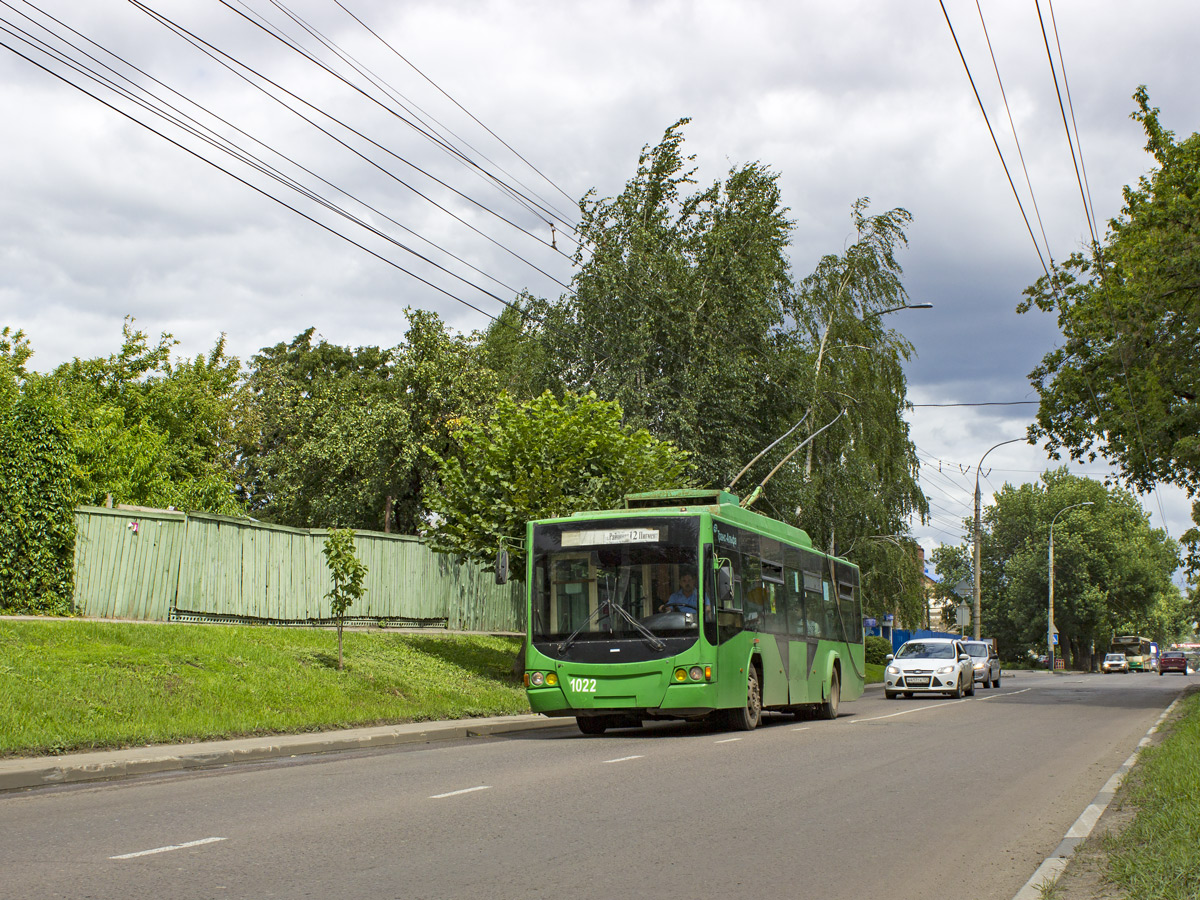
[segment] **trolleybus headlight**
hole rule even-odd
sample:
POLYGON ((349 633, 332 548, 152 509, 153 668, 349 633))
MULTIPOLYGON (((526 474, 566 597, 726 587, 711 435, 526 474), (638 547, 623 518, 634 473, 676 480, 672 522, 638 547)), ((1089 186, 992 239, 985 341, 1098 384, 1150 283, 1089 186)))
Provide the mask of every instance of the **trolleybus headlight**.
POLYGON ((544 675, 540 672, 535 672, 528 674, 528 682, 531 686, 540 687, 544 682, 544 675))
POLYGON ((694 666, 689 669, 688 676, 693 681, 701 681, 704 677, 704 673, 700 666, 694 666))
POLYGON ((545 681, 548 686, 553 686, 557 685, 558 681, 558 677, 555 672, 551 672, 546 674, 545 681))
POLYGON ((677 668, 674 672, 674 680, 678 683, 682 683, 686 682, 688 676, 686 670, 683 668, 677 668))

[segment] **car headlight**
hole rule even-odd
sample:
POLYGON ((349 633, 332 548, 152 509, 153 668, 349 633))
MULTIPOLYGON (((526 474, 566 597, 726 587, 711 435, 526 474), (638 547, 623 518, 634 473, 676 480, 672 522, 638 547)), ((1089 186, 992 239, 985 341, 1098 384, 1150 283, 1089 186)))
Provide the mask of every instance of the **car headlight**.
POLYGON ((984 663, 980 662, 981 663, 976 663, 974 666, 975 670, 980 670, 984 669, 985 665, 984 663))
POLYGON ((948 666, 943 666, 937 669, 937 674, 948 674, 954 671, 954 665, 946 665, 948 666))
POLYGON ((893 665, 889 665, 886 669, 887 674, 897 675, 900 671, 898 667, 893 665))

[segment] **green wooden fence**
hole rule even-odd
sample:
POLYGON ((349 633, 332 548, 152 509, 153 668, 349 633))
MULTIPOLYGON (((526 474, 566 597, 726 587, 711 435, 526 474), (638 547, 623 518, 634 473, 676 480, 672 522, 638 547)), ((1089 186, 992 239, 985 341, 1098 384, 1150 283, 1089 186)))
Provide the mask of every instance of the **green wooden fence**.
MULTIPOLYGON (((326 530, 288 528, 237 518, 200 513, 82 507, 76 510, 75 609, 88 616, 166 621, 256 621, 278 623, 322 623, 330 620, 328 593, 332 582, 322 553, 326 530)), ((431 551, 419 538, 361 531, 354 536, 357 555, 367 567, 366 594, 347 611, 347 621, 430 626, 469 631, 499 632, 524 630, 524 603, 518 585, 497 586, 489 568, 431 551)))

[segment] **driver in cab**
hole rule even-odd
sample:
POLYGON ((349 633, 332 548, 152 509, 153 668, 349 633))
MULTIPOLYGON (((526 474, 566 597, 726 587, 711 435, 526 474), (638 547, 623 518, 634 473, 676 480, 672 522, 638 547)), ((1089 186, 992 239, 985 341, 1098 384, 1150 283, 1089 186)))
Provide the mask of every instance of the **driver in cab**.
POLYGON ((684 572, 679 577, 679 588, 670 596, 665 604, 660 607, 660 612, 678 611, 678 612, 698 614, 698 604, 697 581, 694 574, 690 572, 684 572))

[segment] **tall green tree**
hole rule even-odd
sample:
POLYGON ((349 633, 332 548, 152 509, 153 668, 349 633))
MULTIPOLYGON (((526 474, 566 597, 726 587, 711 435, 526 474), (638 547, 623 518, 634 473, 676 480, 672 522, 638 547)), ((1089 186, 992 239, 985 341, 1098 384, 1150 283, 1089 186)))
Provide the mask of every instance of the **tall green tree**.
POLYGON ((1103 651, 1113 631, 1125 628, 1141 633, 1150 627, 1160 596, 1179 593, 1170 580, 1179 563, 1179 546, 1160 529, 1153 529, 1135 496, 1125 490, 1071 475, 1065 468, 1045 473, 1040 484, 1004 485, 984 514, 985 534, 982 548, 993 564, 982 571, 989 580, 987 596, 997 597, 1013 631, 1012 639, 1027 647, 1045 647, 1049 594, 1049 525, 1054 521, 1055 571, 1055 624, 1060 634, 1060 652, 1070 657, 1073 665, 1089 668, 1095 651, 1103 651))
POLYGON ((555 348, 552 381, 620 403, 627 421, 690 452, 699 484, 724 487, 764 448, 803 419, 804 430, 751 467, 737 487, 748 495, 799 440, 838 420, 814 441, 811 453, 779 469, 755 501, 768 513, 809 530, 821 547, 859 547, 859 553, 888 568, 879 582, 891 593, 888 603, 920 607, 919 571, 914 561, 871 538, 906 535, 910 515, 925 515, 925 500, 916 481, 917 461, 904 418, 906 385, 902 366, 911 353, 911 345, 881 322, 882 311, 905 302, 897 251, 904 246, 908 213, 901 209, 869 216, 865 199, 853 205, 857 241, 844 254, 827 256, 797 291, 787 258, 792 225, 781 199, 778 174, 758 162, 732 168, 724 180, 696 189, 692 159, 683 150, 685 119, 668 128, 658 146, 643 148, 635 174, 617 197, 601 199, 590 193, 581 204, 583 237, 572 292, 553 307, 539 336, 555 348))
POLYGON ((528 520, 568 515, 581 510, 614 508, 627 493, 689 486, 689 457, 671 443, 657 439, 644 430, 623 424, 620 405, 588 395, 566 394, 561 401, 549 393, 519 404, 505 393, 498 400, 495 416, 485 421, 465 421, 456 436, 459 446, 455 456, 430 455, 441 470, 425 495, 436 522, 429 535, 433 548, 481 561, 490 561, 502 546, 512 549, 514 578, 525 578, 523 540, 528 520))
POLYGON ((496 376, 482 365, 473 341, 449 334, 437 315, 410 309, 404 343, 392 349, 338 347, 315 337, 315 329, 306 330, 290 342, 265 349, 253 358, 238 408, 240 435, 239 475, 247 506, 264 519, 298 527, 346 527, 415 533, 425 520, 422 492, 437 472, 422 447, 444 454, 452 449, 457 422, 489 408, 495 393, 496 376))
MULTIPOLYGON (((1160 482, 1178 484, 1194 496, 1200 488, 1200 344, 1200 240, 1200 133, 1180 141, 1160 123, 1160 109, 1150 106, 1148 90, 1141 85, 1133 95, 1137 107, 1131 116, 1143 126, 1154 167, 1133 186, 1125 186, 1123 211, 1110 222, 1105 239, 1088 254, 1077 253, 1027 289, 1019 313, 1034 308, 1056 313, 1063 340, 1029 376, 1041 397, 1036 425, 1029 430, 1032 438, 1045 440, 1050 451, 1065 451, 1074 459, 1104 458, 1117 465, 1126 481, 1143 492, 1160 482)), ((1193 507, 1193 518, 1200 522, 1200 506, 1193 507)))
POLYGON ((30 377, 27 389, 61 409, 76 457, 75 489, 82 503, 101 504, 109 497, 116 503, 228 513, 240 511, 234 490, 232 414, 240 367, 238 359, 227 354, 223 335, 210 352, 191 359, 171 359, 171 350, 179 342, 164 332, 154 344, 128 317, 123 325, 121 350, 104 358, 77 359, 56 368, 50 375, 30 377))
POLYGON ((724 486, 755 453, 780 433, 779 424, 792 413, 775 346, 785 325, 785 304, 791 284, 786 253, 791 227, 775 173, 757 162, 732 169, 724 180, 695 191, 693 159, 683 153, 685 119, 668 128, 658 146, 642 148, 634 176, 617 197, 599 198, 590 192, 581 203, 581 240, 572 294, 562 298, 544 333, 558 363, 553 377, 573 391, 589 391, 620 404, 628 423, 674 443, 692 455, 700 484, 724 486))

